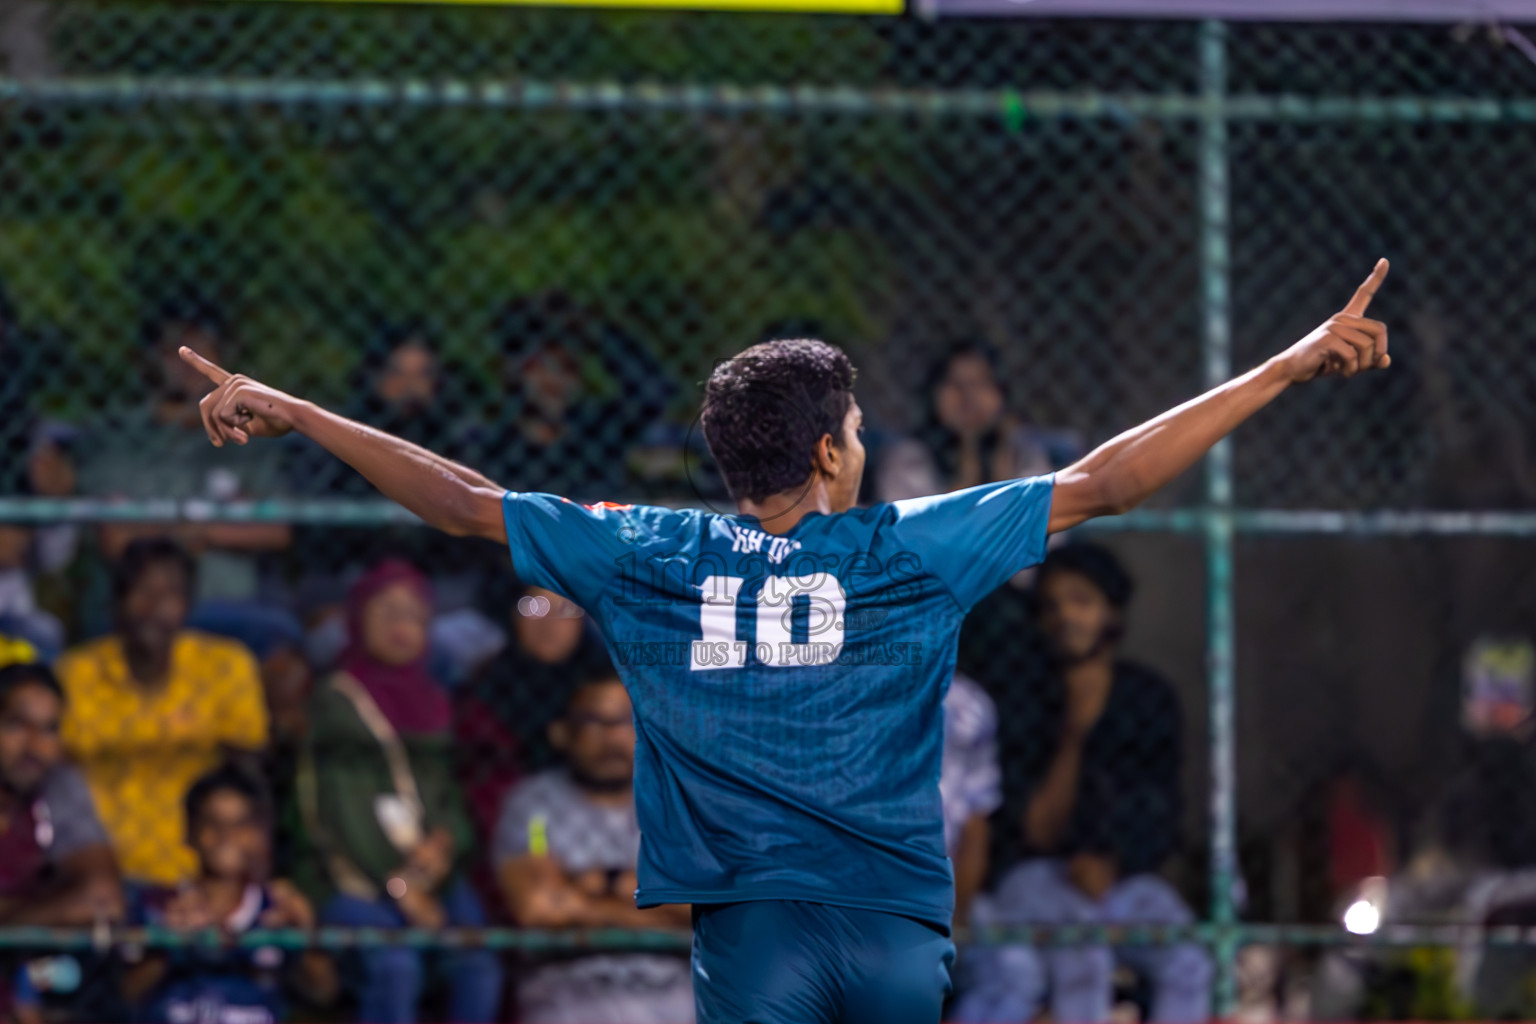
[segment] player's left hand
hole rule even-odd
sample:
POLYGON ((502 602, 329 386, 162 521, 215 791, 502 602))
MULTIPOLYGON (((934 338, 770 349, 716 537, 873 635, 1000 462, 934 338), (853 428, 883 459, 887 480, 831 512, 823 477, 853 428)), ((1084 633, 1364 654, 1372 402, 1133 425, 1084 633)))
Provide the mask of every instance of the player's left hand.
POLYGON ((179 351, 180 357, 214 383, 215 389, 200 401, 200 411, 209 440, 218 448, 228 441, 244 445, 253 437, 280 437, 293 430, 293 417, 301 402, 290 395, 239 374, 232 374, 183 345, 179 351))
POLYGON ((1304 338, 1275 358, 1291 383, 1303 383, 1323 376, 1340 375, 1349 378, 1365 371, 1390 367, 1386 324, 1365 317, 1366 310, 1389 269, 1388 260, 1381 259, 1344 308, 1304 338))

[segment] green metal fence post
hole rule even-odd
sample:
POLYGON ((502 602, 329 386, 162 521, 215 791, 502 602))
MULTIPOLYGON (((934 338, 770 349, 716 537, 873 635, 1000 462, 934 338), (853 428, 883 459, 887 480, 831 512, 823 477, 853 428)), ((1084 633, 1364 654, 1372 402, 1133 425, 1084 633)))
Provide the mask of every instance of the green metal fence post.
MULTIPOLYGON (((1218 1018, 1229 1018, 1235 1007, 1237 938, 1234 893, 1236 875, 1235 840, 1233 621, 1231 442, 1226 440, 1215 447, 1207 460, 1205 543, 1207 582, 1207 663, 1209 686, 1211 853, 1211 915, 1215 930, 1216 988, 1214 1009, 1218 1018)), ((1225 107, 1226 77, 1226 25, 1215 20, 1202 24, 1200 46, 1202 103, 1200 162, 1201 254, 1204 323, 1203 340, 1205 380, 1208 386, 1220 385, 1231 376, 1229 300, 1230 274, 1227 124, 1225 107)))

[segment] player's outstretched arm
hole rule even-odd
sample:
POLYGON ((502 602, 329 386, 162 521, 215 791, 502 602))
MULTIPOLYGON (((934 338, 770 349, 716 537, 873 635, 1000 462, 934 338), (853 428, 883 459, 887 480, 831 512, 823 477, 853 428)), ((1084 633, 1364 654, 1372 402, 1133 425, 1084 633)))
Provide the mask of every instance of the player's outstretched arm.
POLYGON ((1048 530, 1059 533, 1091 518, 1128 512, 1187 470, 1223 438, 1292 385, 1335 374, 1347 377, 1390 365, 1385 324, 1365 318, 1366 309, 1388 271, 1388 262, 1381 259, 1344 309, 1293 346, 1252 371, 1111 440, 1056 475, 1048 530))
POLYGON ((199 405, 210 441, 221 448, 225 443, 246 444, 251 438, 280 436, 297 430, 358 471, 389 498, 408 509, 430 525, 456 536, 479 536, 505 543, 506 537, 501 505, 505 490, 477 472, 406 441, 335 414, 244 376, 230 373, 183 346, 179 356, 202 373, 217 386, 199 405))

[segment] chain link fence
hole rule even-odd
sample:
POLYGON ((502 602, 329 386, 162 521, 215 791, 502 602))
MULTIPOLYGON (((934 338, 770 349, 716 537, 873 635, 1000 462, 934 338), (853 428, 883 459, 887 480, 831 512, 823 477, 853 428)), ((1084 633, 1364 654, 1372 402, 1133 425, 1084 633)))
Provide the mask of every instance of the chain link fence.
MULTIPOLYGON (((1177 928, 1211 919, 1221 999, 1329 1019, 1525 1012, 1526 952, 1394 925, 1524 925, 1536 844, 1530 716, 1536 701, 1530 574, 1533 488, 1528 206, 1536 69, 1519 30, 1481 26, 1278 25, 946 20, 287 4, 10 2, 0 13, 0 522, 0 630, 26 635, 79 681, 82 647, 115 629, 112 568, 134 538, 170 532, 197 556, 192 626, 244 642, 254 663, 208 651, 212 722, 166 777, 165 808, 228 747, 263 746, 279 809, 274 860, 287 871, 304 859, 302 738, 313 725, 311 693, 343 649, 346 588, 385 555, 406 554, 433 575, 433 673, 452 685, 458 744, 439 756, 476 854, 464 860, 493 925, 514 923, 488 856, 507 789, 556 762, 547 737, 574 683, 609 671, 559 614, 531 616, 498 551, 420 531, 342 465, 300 442, 214 452, 193 413, 201 385, 173 358, 177 344, 468 462, 510 487, 602 501, 725 502, 694 424, 700 386, 714 362, 764 338, 814 333, 851 351, 872 433, 866 501, 1061 466, 1100 441, 1199 392, 1222 361, 1245 370, 1325 319, 1382 254, 1394 269, 1373 310, 1394 332, 1391 372, 1291 393, 1236 436, 1229 498, 1191 473, 1105 540, 1137 581, 1122 648, 1167 680, 1177 782, 1151 866, 1194 917, 1130 922, 1177 928), (1348 908, 1351 929, 1448 953, 1335 950, 1348 908), (988 438, 977 455, 958 443, 945 389, 988 438)), ((1061 693, 1028 579, 982 604, 968 624, 959 665, 996 703, 1003 802, 991 819, 989 890, 1030 850, 1020 822, 1051 752, 1061 693)), ((177 825, 161 820, 130 856, 165 883, 192 863, 177 825)), ((96 765, 92 791, 132 773, 110 749, 96 765)))

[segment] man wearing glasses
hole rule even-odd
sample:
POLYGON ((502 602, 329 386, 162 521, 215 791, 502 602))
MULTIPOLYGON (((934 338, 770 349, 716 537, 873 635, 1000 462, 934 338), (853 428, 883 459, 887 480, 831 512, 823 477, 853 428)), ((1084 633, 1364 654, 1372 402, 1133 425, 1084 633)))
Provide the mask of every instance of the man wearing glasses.
MULTIPOLYGON (((563 715, 548 728, 551 744, 562 756, 565 764, 527 779, 507 794, 493 841, 497 875, 509 912, 520 925, 537 928, 684 928, 690 925, 690 907, 673 905, 637 910, 634 897, 640 838, 632 791, 635 739, 632 707, 624 686, 614 674, 594 676, 574 689, 563 715)), ((520 1019, 530 1024, 682 1024, 693 1020, 694 1003, 687 959, 678 955, 600 953, 544 958, 521 976, 518 986, 520 1019)))

